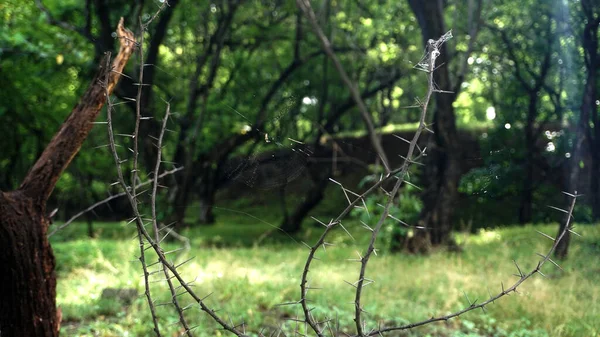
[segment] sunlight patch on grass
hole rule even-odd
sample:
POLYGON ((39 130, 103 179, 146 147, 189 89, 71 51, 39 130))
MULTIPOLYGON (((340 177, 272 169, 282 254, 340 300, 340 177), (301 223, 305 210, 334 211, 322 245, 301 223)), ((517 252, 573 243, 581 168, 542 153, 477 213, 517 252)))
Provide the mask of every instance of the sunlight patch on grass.
MULTIPOLYGON (((377 326, 378 322, 405 324, 456 311, 469 305, 466 296, 472 301, 482 301, 501 290, 501 281, 506 287, 516 280, 513 259, 525 270, 533 268, 538 259, 534 252, 545 252, 552 243, 535 232, 555 233, 557 225, 526 226, 483 231, 466 237, 462 254, 438 251, 427 257, 382 252, 370 261, 367 277, 376 281, 364 289, 363 302, 370 327, 377 326)), ((584 238, 573 238, 570 258, 561 264, 564 272, 547 263, 543 269, 548 278, 537 275, 519 287, 519 294, 512 294, 487 307, 485 313, 479 310, 448 322, 413 331, 413 335, 500 336, 595 336, 600 330, 600 245, 600 231, 597 226, 581 226, 578 230, 584 238)), ((177 261, 196 256, 193 260, 181 268, 185 279, 192 280, 198 276, 194 288, 200 296, 212 295, 207 299, 210 305, 233 317, 235 321, 243 320, 253 328, 266 325, 276 326, 284 321, 283 317, 295 317, 298 308, 276 306, 281 303, 300 300, 299 282, 307 252, 303 245, 280 243, 263 247, 227 249, 203 246, 199 230, 186 233, 192 238, 192 249, 177 261)), ((143 280, 139 263, 133 261, 138 253, 136 244, 133 240, 94 239, 54 242, 59 268, 58 301, 67 322, 78 322, 69 326, 69 335, 86 335, 89 330, 102 331, 89 335, 124 336, 146 336, 151 326, 145 298, 141 296, 128 305, 99 298, 104 287, 133 287, 143 294, 143 280)), ((336 234, 338 244, 324 251, 320 248, 310 270, 309 284, 320 289, 308 291, 315 315, 340 318, 340 325, 352 333, 354 307, 352 303, 355 289, 343 281, 355 282, 358 277, 359 263, 348 261, 364 251, 365 233, 349 222, 348 227, 356 239, 356 243, 346 238, 345 232, 336 234)), ((198 311, 190 314, 192 324, 201 324, 203 329, 199 336, 215 336, 215 324, 198 311)), ((161 308, 161 321, 167 334, 176 333, 176 324, 172 327, 167 324, 176 320, 176 314, 171 308, 161 308)), ((170 297, 163 281, 152 285, 156 302, 168 302, 170 297)), ((312 242, 317 230, 310 228, 311 233, 304 240, 312 242)), ((180 296, 184 305, 192 303, 188 297, 180 296)))

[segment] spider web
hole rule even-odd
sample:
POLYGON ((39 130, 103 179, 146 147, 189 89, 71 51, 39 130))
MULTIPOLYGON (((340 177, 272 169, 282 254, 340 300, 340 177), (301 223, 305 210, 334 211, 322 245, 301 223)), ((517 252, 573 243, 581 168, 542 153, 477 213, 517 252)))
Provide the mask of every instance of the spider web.
MULTIPOLYGON (((289 116, 292 109, 298 103, 295 98, 289 98, 284 107, 276 111, 275 116, 272 116, 266 124, 270 126, 270 131, 255 129, 259 134, 259 138, 245 155, 239 156, 229 161, 225 168, 226 176, 229 180, 238 181, 252 188, 267 190, 286 185, 296 179, 304 172, 309 159, 313 154, 312 148, 303 141, 287 136, 283 126, 286 116, 289 116)), ((245 120, 249 122, 251 121, 236 110, 229 107, 245 120)), ((287 123, 293 123, 293 119, 287 123)))

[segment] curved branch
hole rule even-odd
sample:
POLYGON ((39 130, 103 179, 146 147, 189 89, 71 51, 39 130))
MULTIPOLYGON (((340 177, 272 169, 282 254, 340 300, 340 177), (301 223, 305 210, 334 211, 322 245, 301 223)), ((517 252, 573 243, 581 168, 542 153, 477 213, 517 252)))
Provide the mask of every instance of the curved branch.
POLYGON ((19 189, 29 196, 37 200, 47 200, 54 188, 59 177, 79 150, 83 142, 93 127, 93 123, 107 99, 106 90, 111 93, 120 79, 123 69, 134 51, 136 45, 133 33, 125 28, 123 24, 123 18, 120 19, 117 31, 121 46, 118 54, 109 68, 108 61, 110 54, 106 55, 99 71, 85 93, 30 171, 25 178, 19 189))
POLYGON ((387 157, 379 139, 376 134, 371 117, 356 85, 349 77, 333 50, 331 43, 318 24, 315 14, 308 0, 297 0, 296 2, 298 6, 305 14, 315 33, 319 39, 324 50, 328 56, 332 61, 342 80, 348 88, 359 109, 366 126, 371 143, 380 158, 387 173, 391 171, 387 157))
POLYGON ((443 316, 435 317, 415 323, 394 327, 383 328, 372 331, 364 336, 380 336, 384 333, 406 330, 425 325, 435 322, 444 321, 457 317, 467 312, 477 309, 485 310, 486 305, 495 303, 495 301, 513 292, 517 293, 517 288, 528 279, 538 273, 545 277, 541 269, 546 262, 550 262, 559 268, 558 264, 551 259, 551 255, 556 249, 560 241, 569 233, 573 233, 572 228, 573 211, 575 206, 576 200, 580 195, 575 191, 573 194, 564 192, 563 193, 572 198, 570 206, 568 210, 560 209, 556 209, 567 214, 567 219, 564 228, 555 239, 543 233, 537 232, 545 237, 554 241, 553 245, 545 255, 539 254, 540 259, 534 268, 529 273, 524 273, 516 262, 514 261, 518 274, 514 274, 520 278, 510 287, 505 289, 502 283, 502 291, 493 296, 490 294, 489 299, 476 305, 476 300, 472 302, 467 298, 469 302, 469 306, 456 312, 443 316))

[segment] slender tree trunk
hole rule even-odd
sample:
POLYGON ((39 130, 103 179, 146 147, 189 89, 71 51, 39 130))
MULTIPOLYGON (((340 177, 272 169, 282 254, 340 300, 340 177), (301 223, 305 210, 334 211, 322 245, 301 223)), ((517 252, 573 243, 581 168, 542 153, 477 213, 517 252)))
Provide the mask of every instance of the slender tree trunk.
POLYGON ((189 186, 181 184, 176 187, 175 195, 172 203, 171 201, 172 209, 172 215, 168 221, 169 224, 174 222, 177 228, 185 227, 186 225, 184 220, 187 209, 189 202, 189 197, 191 192, 189 186))
MULTIPOLYGON (((171 205, 171 214, 168 215, 168 223, 174 223, 177 228, 186 227, 184 220, 187 208, 190 201, 191 190, 193 185, 191 180, 194 179, 193 175, 195 171, 190 156, 187 154, 188 150, 186 147, 179 145, 176 150, 174 158, 174 162, 185 165, 182 173, 173 177, 174 187, 172 187, 174 194, 169 201, 171 205)), ((185 136, 189 127, 189 122, 180 122, 181 131, 179 135, 178 144, 185 144, 185 136)))
MULTIPOLYGON (((592 155, 592 160, 590 169, 591 173, 591 197, 592 213, 593 221, 600 221, 600 155, 592 155)), ((600 146, 596 146, 591 149, 595 151, 600 151, 600 146)))
MULTIPOLYGON (((566 187, 566 192, 573 193, 577 191, 581 168, 580 170, 579 162, 582 160, 582 146, 585 141, 585 134, 583 133, 585 126, 581 124, 587 119, 583 120, 585 113, 582 111, 577 129, 575 142, 569 164, 569 170, 566 187)), ((558 259, 564 259, 567 257, 570 243, 570 232, 567 231, 557 245, 554 254, 558 259)), ((560 224, 558 232, 556 237, 558 237, 564 230, 570 219, 567 213, 560 224)), ((573 197, 565 196, 565 205, 570 205, 573 197)))
POLYGON ((213 224, 215 221, 215 217, 213 211, 213 207, 215 200, 216 189, 210 186, 206 186, 199 196, 200 207, 199 208, 199 224, 213 224))
POLYGON ((532 220, 532 215, 534 176, 534 157, 536 153, 536 138, 534 134, 534 125, 537 113, 537 92, 529 92, 530 96, 528 110, 525 133, 525 144, 526 148, 525 159, 525 173, 523 183, 523 187, 519 212, 519 223, 522 224, 530 223, 532 220))
MULTIPOLYGON (((460 159, 461 155, 459 138, 457 133, 453 103, 458 92, 452 94, 436 93, 436 107, 434 112, 433 125, 434 135, 428 145, 424 183, 426 187, 426 191, 423 197, 424 205, 420 218, 420 225, 425 226, 426 230, 417 231, 413 241, 410 245, 414 251, 427 252, 431 245, 449 244, 452 225, 453 212, 458 196, 458 185, 461 175, 460 159)), ((430 1, 410 0, 409 3, 416 16, 422 31, 422 37, 425 45, 429 39, 436 39, 446 33, 443 15, 443 1, 430 1)), ((441 53, 437 63, 444 65, 435 71, 435 82, 441 90, 453 90, 447 65, 449 61, 446 48, 442 44, 441 53)))
POLYGON ((200 181, 199 191, 198 195, 200 203, 199 214, 199 223, 207 225, 215 223, 215 216, 213 212, 216 195, 221 184, 221 173, 223 165, 223 161, 229 156, 225 155, 218 161, 217 167, 211 167, 210 162, 204 162, 204 170, 203 175, 200 181))
POLYGON ((313 174, 313 183, 307 192, 303 200, 289 217, 283 221, 280 227, 283 230, 288 233, 296 233, 301 229, 301 225, 303 220, 313 208, 317 206, 323 199, 325 190, 331 173, 330 165, 325 169, 321 169, 313 174))
POLYGON ((282 210, 283 223, 287 223, 289 218, 289 215, 287 210, 286 197, 286 186, 285 184, 279 187, 280 202, 281 212, 282 210))
MULTIPOLYGON (((590 144, 592 161, 591 166, 591 188, 593 211, 594 217, 599 216, 598 211, 598 196, 600 187, 598 177, 600 173, 598 166, 598 149, 594 148, 595 142, 599 139, 587 139, 593 136, 590 131, 590 118, 597 114, 596 101, 597 70, 596 67, 598 60, 598 38, 597 34, 600 21, 600 16, 595 20, 589 20, 584 29, 583 34, 583 41, 584 51, 587 57, 586 67, 587 73, 586 83, 584 87, 579 119, 577 125, 576 136, 569 167, 570 169, 567 188, 567 193, 572 193, 577 192, 581 168, 579 163, 583 158, 583 144, 590 144)), ((560 259, 565 259, 568 253, 570 238, 570 232, 566 231, 564 237, 558 244, 555 251, 555 256, 560 259)), ((559 230, 558 235, 563 232, 570 219, 567 214, 561 224, 559 230)), ((596 9, 584 0, 582 4, 584 11, 596 9)), ((570 204, 571 198, 567 197, 566 205, 570 204)), ((593 17, 593 13, 585 13, 589 15, 593 17)))
POLYGON ((46 215, 46 202, 53 190, 57 181, 77 152, 90 131, 96 118, 105 102, 108 94, 112 92, 135 46, 134 35, 123 27, 122 18, 116 31, 120 37, 121 49, 111 66, 106 62, 102 62, 102 69, 97 75, 84 95, 31 169, 18 189, 12 192, 0 192, 0 265, 2 269, 0 276, 0 335, 5 336, 50 337, 59 335, 61 314, 56 307, 56 289, 55 260, 47 236, 49 221, 46 215))

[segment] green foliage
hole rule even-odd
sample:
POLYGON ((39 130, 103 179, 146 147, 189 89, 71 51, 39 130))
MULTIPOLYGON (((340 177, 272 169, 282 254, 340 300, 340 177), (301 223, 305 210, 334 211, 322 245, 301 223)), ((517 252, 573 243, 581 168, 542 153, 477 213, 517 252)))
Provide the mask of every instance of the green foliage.
MULTIPOLYGON (((525 269, 534 268, 536 260, 534 253, 548 250, 549 241, 539 236, 535 230, 551 234, 558 226, 553 224, 480 231, 476 234, 459 234, 465 251, 457 255, 438 250, 428 257, 394 254, 383 251, 370 262, 370 274, 377 281, 365 290, 366 309, 375 322, 406 323, 453 311, 467 306, 463 291, 471 298, 486 299, 489 289, 492 293, 500 291, 500 281, 506 285, 515 280, 513 258, 525 269)), ((506 297, 487 307, 486 312, 474 311, 444 324, 435 324, 408 332, 408 336, 586 337, 600 334, 600 321, 598 260, 600 232, 598 227, 581 225, 576 229, 583 237, 574 237, 570 259, 562 263, 563 272, 548 264, 544 268, 545 278, 537 276, 519 287, 519 293, 506 297)), ((92 240, 85 239, 85 224, 75 223, 65 230, 70 242, 55 236, 52 241, 59 267, 58 301, 63 313, 62 333, 66 335, 99 336, 146 336, 152 328, 144 297, 140 296, 129 305, 100 298, 102 290, 108 287, 134 287, 142 294, 143 288, 139 265, 135 258, 138 249, 132 239, 135 228, 123 224, 98 223, 99 238, 92 240)), ((244 320, 248 327, 277 326, 286 317, 296 317, 296 310, 288 306, 276 307, 280 303, 296 299, 299 294, 298 280, 306 254, 305 247, 286 238, 256 247, 240 247, 235 236, 222 236, 222 244, 231 248, 223 249, 211 244, 212 230, 203 228, 185 232, 191 240, 191 250, 177 260, 196 257, 182 269, 185 278, 197 279, 195 289, 202 294, 214 293, 209 299, 210 305, 231 316, 234 321, 244 320)), ((311 269, 314 285, 326 288, 311 297, 316 312, 340 318, 341 327, 348 332, 353 332, 353 289, 342 281, 356 278, 357 264, 347 259, 356 258, 356 251, 368 241, 368 233, 356 220, 344 223, 355 238, 355 243, 342 231, 335 232, 332 238, 337 245, 319 253, 320 261, 311 269)), ((220 229, 238 233, 255 240, 271 227, 237 214, 216 225, 220 229)), ((193 323, 202 325, 197 336, 225 335, 207 317, 200 312, 189 316, 193 323)), ((166 335, 176 332, 176 312, 161 308, 160 321, 166 335)), ((168 292, 163 284, 153 284, 158 302, 169 301, 168 292)), ((297 238, 309 243, 314 242, 320 233, 309 228, 297 238)), ((174 242, 165 248, 172 249, 179 244, 174 242)))
MULTIPOLYGON (((389 209, 389 216, 382 226, 381 233, 378 237, 380 244, 377 246, 386 251, 397 247, 392 246, 405 240, 402 239, 414 235, 413 230, 394 219, 401 219, 405 224, 415 225, 423 206, 422 202, 419 196, 419 191, 412 185, 404 184, 389 209)), ((372 228, 376 226, 384 210, 384 206, 388 199, 387 195, 383 191, 379 191, 370 195, 365 199, 365 203, 367 210, 360 208, 356 208, 351 211, 350 216, 358 220, 372 228)), ((359 184, 359 188, 370 186, 379 179, 379 174, 372 174, 364 177, 359 184)))
MULTIPOLYGON (((228 8, 221 3, 180 1, 165 31, 155 64, 147 68, 154 70, 153 97, 144 113, 159 119, 165 109, 162 100, 169 101, 174 114, 164 146, 165 160, 183 164, 176 155, 189 151, 198 162, 223 142, 245 132, 264 113, 264 122, 259 131, 273 139, 293 138, 311 143, 333 111, 349 101, 348 92, 304 21, 299 37, 299 55, 295 54, 296 24, 296 7, 293 2, 247 2, 240 4, 227 28, 220 55, 216 56, 210 42, 228 8), (198 83, 206 86, 206 100, 189 112, 191 88, 196 71, 198 83), (304 62, 280 82, 276 81, 297 55, 304 62), (196 125, 200 125, 194 149, 182 150, 196 125), (208 57, 203 67, 197 70, 196 60, 208 57), (271 101, 264 100, 272 89, 271 101), (211 74, 213 63, 217 69, 211 74)), ((529 0, 520 5, 505 1, 490 4, 481 18, 487 24, 507 31, 517 53, 512 60, 501 37, 487 26, 480 27, 478 38, 471 55, 463 55, 471 40, 468 6, 456 1, 447 3, 445 19, 457 37, 449 42, 457 52, 449 64, 451 74, 458 74, 466 61, 467 71, 454 106, 458 128, 481 133, 483 166, 475 169, 460 186, 464 193, 482 189, 472 183, 493 171, 501 178, 488 188, 488 193, 513 197, 519 194, 521 167, 514 162, 525 160, 523 132, 528 102, 526 92, 515 75, 515 60, 522 67, 536 68, 546 48, 552 48, 551 67, 545 86, 540 89, 536 123, 574 123, 581 96, 582 61, 576 38, 563 32, 561 25, 567 23, 576 31, 581 30, 579 3, 562 4, 556 8, 536 0, 529 0), (552 46, 547 46, 545 28, 549 22, 552 26, 549 33, 556 36, 552 46), (495 151, 511 152, 498 163, 495 151), (486 113, 494 107, 495 119, 486 113), (503 129, 506 122, 513 127, 509 130, 503 129)), ((0 163, 0 190, 14 189, 66 116, 91 77, 104 50, 97 46, 106 24, 114 25, 118 17, 131 13, 126 19, 129 27, 136 30, 138 11, 145 19, 157 9, 146 2, 141 9, 130 3, 111 2, 106 16, 99 18, 96 6, 92 6, 88 23, 84 2, 44 0, 54 19, 82 30, 89 28, 92 39, 72 30, 49 24, 48 17, 33 4, 9 0, 0 4, 0 75, 5 80, 0 83, 0 130, 5 144, 0 163)), ((417 23, 406 2, 390 1, 367 3, 324 1, 315 6, 323 30, 330 36, 341 62, 361 90, 371 89, 382 83, 393 71, 402 73, 399 80, 365 100, 381 132, 405 131, 413 128, 418 117, 418 109, 407 109, 424 91, 426 84, 412 66, 422 55, 422 44, 417 23)), ((112 160, 106 148, 106 129, 100 124, 94 130, 65 176, 58 183, 52 203, 67 208, 105 196, 110 189, 101 187, 115 182, 112 160)), ((543 159, 557 168, 573 143, 573 134, 568 132, 547 140, 556 150, 542 152, 543 159)), ((357 110, 351 108, 332 128, 332 132, 347 136, 362 136, 365 132, 357 110)), ((132 129, 131 106, 118 105, 114 114, 118 133, 130 134, 132 129)), ((250 141, 232 150, 232 156, 273 150, 277 144, 250 141)), ((157 19, 147 32, 144 47, 147 52, 158 25, 157 19)), ((126 74, 136 80, 137 58, 131 61, 126 74)), ((160 205, 165 217, 174 207, 166 202, 160 205)), ((125 136, 117 139, 124 148, 132 145, 125 136)), ((532 81, 532 74, 521 69, 526 83, 532 81)), ((120 103, 125 94, 120 91, 114 101, 120 103)), ((218 163, 212 159, 207 167, 216 167, 218 163)), ((543 212, 535 220, 546 220, 543 212)), ((539 192, 540 201, 548 195, 539 192)))

